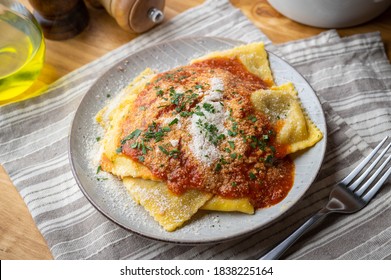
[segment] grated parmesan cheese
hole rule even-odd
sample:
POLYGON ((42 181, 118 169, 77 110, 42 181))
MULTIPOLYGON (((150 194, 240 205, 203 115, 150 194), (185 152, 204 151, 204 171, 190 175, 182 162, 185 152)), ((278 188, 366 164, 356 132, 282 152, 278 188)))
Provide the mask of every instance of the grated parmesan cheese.
POLYGON ((173 147, 177 147, 179 143, 179 140, 172 139, 170 140, 169 141, 173 147))
POLYGON ((214 77, 210 79, 210 90, 206 91, 203 98, 199 104, 200 110, 203 114, 203 116, 193 114, 190 120, 189 131, 192 137, 192 140, 189 147, 195 157, 201 162, 208 166, 220 158, 220 151, 208 138, 207 132, 199 125, 200 122, 207 123, 216 127, 218 135, 222 134, 227 135, 227 130, 224 125, 229 115, 228 111, 224 110, 222 103, 223 97, 222 92, 224 89, 224 84, 221 79, 214 77), (204 104, 208 104, 214 107, 214 112, 210 112, 204 109, 204 104))

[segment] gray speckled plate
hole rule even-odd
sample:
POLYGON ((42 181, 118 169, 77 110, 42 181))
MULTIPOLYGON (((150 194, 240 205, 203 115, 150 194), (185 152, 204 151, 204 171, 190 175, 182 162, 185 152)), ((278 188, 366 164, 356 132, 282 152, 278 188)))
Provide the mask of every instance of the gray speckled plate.
POLYGON ((103 131, 95 121, 95 115, 100 109, 146 67, 150 67, 159 71, 165 71, 174 67, 187 64, 190 60, 212 51, 227 49, 243 43, 226 39, 206 37, 185 38, 159 44, 142 50, 131 55, 107 71, 90 89, 85 96, 76 112, 71 129, 69 144, 69 155, 73 173, 82 191, 89 200, 97 209, 114 222, 125 228, 143 236, 162 241, 186 244, 201 244, 226 241, 257 231, 284 213, 300 199, 313 182, 319 170, 324 156, 326 145, 326 123, 320 103, 311 87, 299 73, 283 60, 269 52, 269 59, 275 80, 278 85, 290 80, 295 84, 303 105, 310 117, 324 134, 324 138, 312 148, 302 153, 295 155, 294 159, 296 170, 294 186, 286 198, 280 203, 272 207, 258 210, 255 215, 248 215, 237 213, 205 212, 200 211, 183 227, 173 232, 165 232, 143 208, 135 203, 127 194, 120 181, 103 172, 96 174, 97 166, 92 163, 96 150, 97 143, 96 138, 103 135, 103 131))

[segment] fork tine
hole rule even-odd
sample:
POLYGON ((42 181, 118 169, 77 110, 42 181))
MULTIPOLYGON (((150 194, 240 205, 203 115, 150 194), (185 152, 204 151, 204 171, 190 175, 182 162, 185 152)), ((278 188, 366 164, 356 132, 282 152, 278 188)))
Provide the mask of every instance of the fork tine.
MULTIPOLYGON (((349 190, 354 191, 363 181, 373 169, 382 158, 387 151, 388 151, 391 146, 391 143, 390 143, 374 161, 360 177, 348 187, 349 190)), ((361 195, 365 190, 360 193, 359 195, 361 195)), ((373 178, 372 181, 374 180, 373 178)), ((361 188, 360 191, 362 188, 361 186, 361 188)))
POLYGON ((387 171, 375 185, 375 186, 368 191, 362 198, 367 204, 380 189, 381 187, 388 178, 390 176, 391 172, 391 166, 387 171))
POLYGON ((391 154, 386 160, 376 171, 367 181, 365 184, 360 187, 360 189, 355 192, 356 195, 361 196, 373 182, 383 170, 390 161, 391 159, 391 154))
POLYGON ((346 185, 350 183, 357 175, 363 168, 372 158, 377 152, 384 143, 388 138, 388 136, 386 136, 375 148, 357 167, 340 182, 342 184, 346 185))

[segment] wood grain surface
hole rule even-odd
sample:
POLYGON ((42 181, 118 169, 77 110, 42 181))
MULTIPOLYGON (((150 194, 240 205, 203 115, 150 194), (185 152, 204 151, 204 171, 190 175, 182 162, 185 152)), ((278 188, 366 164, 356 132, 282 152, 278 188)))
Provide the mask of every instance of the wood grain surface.
MULTIPOLYGON (((137 36, 120 29, 114 19, 103 9, 97 9, 89 6, 90 22, 86 29, 76 37, 63 41, 54 41, 46 40, 47 49, 44 68, 34 88, 42 88, 74 70, 100 57, 110 51, 128 42, 137 36)), ((0 259, 51 259, 52 256, 43 238, 37 228, 26 206, 4 170, 0 165, 0 259)), ((280 43, 312 36, 326 30, 299 24, 285 17, 272 8, 266 0, 231 0, 232 4, 241 9, 244 14, 275 43, 280 43)), ((385 44, 388 57, 391 58, 391 9, 388 9, 384 14, 368 23, 355 27, 337 30, 343 36, 368 32, 380 31, 385 44)), ((199 0, 166 0, 165 13, 166 21, 178 14, 205 1, 199 0)), ((28 9, 32 10, 28 0, 20 0, 28 9)))

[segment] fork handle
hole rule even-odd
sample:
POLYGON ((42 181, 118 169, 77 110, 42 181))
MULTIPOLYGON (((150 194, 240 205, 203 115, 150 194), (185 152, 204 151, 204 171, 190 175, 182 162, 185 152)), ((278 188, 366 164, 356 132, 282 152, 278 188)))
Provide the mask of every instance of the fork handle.
POLYGON ((261 257, 260 260, 273 260, 277 259, 290 247, 306 232, 315 225, 322 221, 330 212, 330 211, 326 209, 322 209, 310 218, 283 241, 278 245, 266 254, 261 257))

